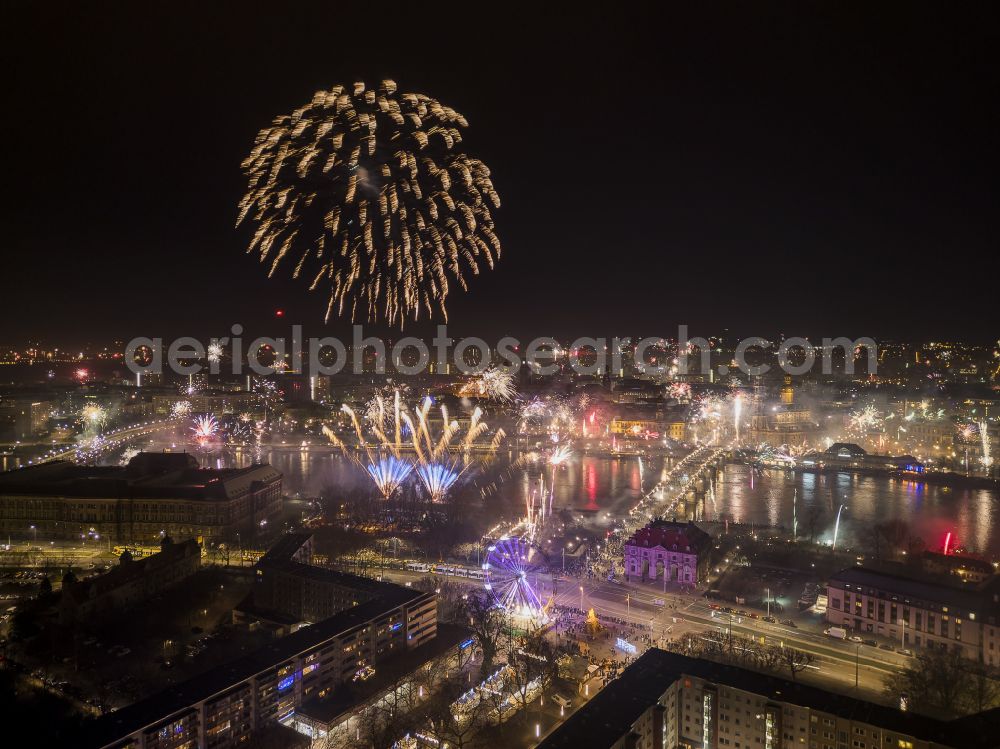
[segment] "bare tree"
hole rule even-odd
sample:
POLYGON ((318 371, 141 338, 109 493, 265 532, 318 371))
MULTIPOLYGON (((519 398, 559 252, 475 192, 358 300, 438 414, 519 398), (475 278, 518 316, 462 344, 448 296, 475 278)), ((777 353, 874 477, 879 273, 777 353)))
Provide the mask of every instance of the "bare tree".
POLYGON ((533 700, 537 691, 543 688, 557 675, 558 667, 557 662, 561 652, 541 634, 536 633, 523 638, 510 637, 505 640, 506 659, 509 667, 509 679, 510 691, 522 715, 523 720, 527 721, 527 707, 533 700))
POLYGON ((959 653, 942 649, 929 649, 919 653, 907 668, 890 676, 885 683, 884 688, 887 695, 897 700, 901 694, 906 694, 914 711, 954 716, 960 711, 963 691, 967 688, 967 670, 970 665, 959 653))
POLYGON ((969 678, 965 692, 965 701, 966 710, 970 712, 982 712, 997 707, 1000 702, 1000 685, 997 670, 981 662, 977 662, 969 667, 969 678))
POLYGON ((423 731, 435 739, 442 745, 446 745, 455 749, 467 749, 479 745, 477 734, 488 724, 489 702, 474 695, 463 701, 460 707, 456 704, 466 692, 466 686, 457 679, 452 679, 443 685, 428 702, 427 711, 428 727, 423 731))
POLYGON ((892 556, 905 550, 909 537, 910 539, 909 525, 906 521, 899 518, 894 518, 881 523, 875 524, 874 529, 875 533, 885 539, 889 551, 892 556))
POLYGON ((813 665, 815 661, 815 656, 810 653, 792 648, 786 647, 780 648, 782 665, 789 671, 793 681, 797 681, 797 674, 813 665))
POLYGON ((482 653, 481 674, 484 677, 492 671, 499 649, 501 639, 510 632, 510 628, 506 614, 495 606, 485 595, 469 594, 467 597, 456 602, 455 613, 455 622, 468 627, 473 631, 482 653))
POLYGON ((824 511, 821 505, 814 503, 809 508, 806 514, 806 525, 809 535, 810 543, 814 543, 817 531, 824 515, 824 511))

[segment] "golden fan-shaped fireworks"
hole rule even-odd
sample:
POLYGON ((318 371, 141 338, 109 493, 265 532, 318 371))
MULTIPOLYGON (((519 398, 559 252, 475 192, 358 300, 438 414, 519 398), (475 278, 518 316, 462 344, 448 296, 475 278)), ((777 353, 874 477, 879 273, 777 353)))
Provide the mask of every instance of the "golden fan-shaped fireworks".
POLYGON ((256 226, 247 250, 269 265, 270 276, 282 265, 291 266, 293 276, 310 280, 310 289, 324 288, 330 291, 326 319, 333 313, 401 324, 438 308, 447 320, 445 305, 452 282, 467 289, 467 274, 477 275, 484 265, 492 268, 501 251, 491 212, 500 202, 485 164, 461 151, 462 133, 468 123, 460 113, 423 94, 399 93, 394 81, 385 80, 373 91, 361 83, 317 92, 310 103, 262 129, 242 167, 249 183, 239 207, 238 224, 248 220, 256 226))

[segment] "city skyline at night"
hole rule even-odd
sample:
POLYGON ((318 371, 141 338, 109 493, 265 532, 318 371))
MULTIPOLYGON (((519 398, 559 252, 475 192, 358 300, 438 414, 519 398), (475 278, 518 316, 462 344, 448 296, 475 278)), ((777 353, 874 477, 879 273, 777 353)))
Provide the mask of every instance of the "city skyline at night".
POLYGON ((15 0, 5 13, 4 238, 0 333, 0 744, 64 749, 1000 749, 1000 331, 997 327, 998 16, 990 5, 797 3, 479 4, 42 3, 15 0))

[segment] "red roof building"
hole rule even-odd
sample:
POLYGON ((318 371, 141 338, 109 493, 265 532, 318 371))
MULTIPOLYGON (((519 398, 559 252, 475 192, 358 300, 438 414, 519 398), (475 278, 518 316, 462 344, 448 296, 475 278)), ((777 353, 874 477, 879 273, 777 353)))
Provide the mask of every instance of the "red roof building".
POLYGON ((667 581, 690 585, 696 584, 705 578, 709 564, 709 555, 712 545, 711 537, 692 523, 680 523, 672 521, 656 520, 636 532, 626 541, 624 549, 624 563, 626 580, 638 579, 643 582, 660 582, 665 585, 667 581))

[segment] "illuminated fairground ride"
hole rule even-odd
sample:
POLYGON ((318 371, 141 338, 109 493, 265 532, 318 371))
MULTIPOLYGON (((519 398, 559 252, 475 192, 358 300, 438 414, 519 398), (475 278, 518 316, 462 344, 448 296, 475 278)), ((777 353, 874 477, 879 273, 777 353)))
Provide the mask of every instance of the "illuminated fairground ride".
POLYGON ((489 547, 483 564, 485 587, 497 605, 507 611, 511 617, 526 625, 539 626, 548 622, 548 614, 529 580, 543 570, 545 559, 543 552, 533 543, 523 538, 509 537, 500 539, 489 547))

